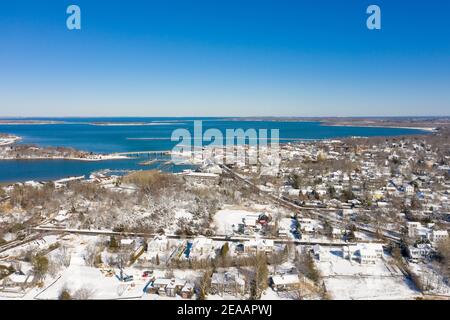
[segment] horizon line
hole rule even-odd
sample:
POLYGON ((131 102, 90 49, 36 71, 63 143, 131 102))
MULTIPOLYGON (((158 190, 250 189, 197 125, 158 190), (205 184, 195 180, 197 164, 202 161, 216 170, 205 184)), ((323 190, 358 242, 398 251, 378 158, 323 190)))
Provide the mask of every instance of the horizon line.
POLYGON ((280 119, 284 118, 301 119, 310 119, 343 118, 348 118, 352 119, 363 118, 429 118, 450 118, 450 115, 379 115, 349 116, 337 116, 333 115, 327 116, 287 116, 283 115, 257 116, 253 115, 245 116, 241 115, 225 116, 204 116, 200 115, 188 116, 169 116, 165 115, 155 116, 133 115, 116 115, 112 116, 104 115, 89 115, 77 116, 71 115, 59 116, 55 115, 33 116, 0 116, 0 120, 7 119, 32 119, 55 118, 126 118, 253 118, 257 119, 262 118, 276 118, 280 119))

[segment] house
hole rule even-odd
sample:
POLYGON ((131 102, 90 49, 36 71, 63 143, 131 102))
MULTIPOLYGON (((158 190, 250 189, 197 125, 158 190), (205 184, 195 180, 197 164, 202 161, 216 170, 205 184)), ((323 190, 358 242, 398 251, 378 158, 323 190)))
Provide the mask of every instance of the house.
POLYGON ((414 246, 408 246, 407 250, 408 256, 412 262, 417 262, 424 259, 425 259, 429 257, 433 254, 433 250, 430 244, 418 244, 414 246))
POLYGON ((181 297, 184 299, 191 299, 194 293, 194 285, 191 283, 187 282, 183 288, 181 290, 181 297))
POLYGON ((298 274, 286 274, 282 275, 276 275, 271 277, 270 280, 270 284, 274 291, 290 291, 299 289, 301 286, 302 282, 301 282, 298 274))
POLYGON ((338 239, 342 238, 342 237, 344 233, 344 231, 342 229, 333 227, 332 230, 332 236, 334 239, 338 239))
POLYGON ((300 223, 300 230, 306 233, 313 233, 315 230, 314 226, 310 224, 304 224, 300 223))
POLYGON ((250 240, 244 243, 244 252, 247 253, 253 253, 260 252, 269 253, 273 252, 274 248, 274 241, 269 239, 250 239, 250 240))
POLYGON ((170 282, 171 281, 170 279, 162 278, 158 278, 153 281, 152 285, 148 287, 147 292, 150 293, 160 293, 158 294, 164 293, 165 295, 165 289, 170 282))
POLYGON ((317 244, 313 246, 313 253, 315 257, 316 258, 320 261, 322 262, 325 261, 329 261, 330 259, 330 254, 328 250, 324 250, 320 245, 317 244))
POLYGON ((175 279, 160 278, 156 278, 151 285, 147 287, 147 292, 150 293, 156 293, 162 295, 166 295, 171 297, 175 297, 177 294, 181 294, 182 289, 186 286, 186 281, 184 280, 173 278, 175 279))
POLYGON ((181 290, 183 289, 186 284, 186 281, 178 279, 171 279, 169 284, 166 286, 165 291, 166 295, 170 297, 174 297, 178 294, 181 294, 181 290))
POLYGON ((224 293, 233 294, 240 293, 238 294, 244 295, 246 291, 245 280, 242 275, 238 272, 226 271, 228 272, 217 272, 212 274, 211 283, 210 289, 212 294, 218 294, 223 295, 224 293))
POLYGON ((210 185, 214 185, 218 183, 219 181, 220 176, 219 175, 215 173, 199 172, 194 172, 190 170, 187 170, 181 173, 186 182, 192 182, 196 183, 196 182, 210 185))
POLYGON ((446 230, 433 230, 430 235, 430 241, 434 243, 437 243, 444 240, 448 239, 448 231, 446 230))
POLYGON ((256 229, 259 219, 259 215, 257 214, 247 214, 243 219, 243 224, 245 229, 256 229))
POLYGON ((257 221, 261 226, 265 226, 269 224, 272 219, 271 215, 263 213, 260 213, 258 217, 258 221, 257 221))
POLYGON ((414 239, 418 238, 423 239, 427 239, 430 231, 428 228, 422 226, 420 222, 409 222, 407 223, 408 235, 409 237, 414 239))
POLYGON ((373 248, 360 248, 359 251, 359 255, 360 263, 363 264, 373 264, 377 262, 378 256, 376 252, 373 248))
POLYGON ((121 239, 120 242, 120 246, 122 247, 126 247, 130 248, 134 247, 135 243, 135 240, 133 239, 121 239))
POLYGON ((52 220, 52 224, 58 227, 65 227, 66 224, 67 216, 63 215, 56 215, 52 220))
POLYGON ((56 216, 51 220, 52 224, 58 227, 65 227, 67 219, 68 219, 68 211, 66 210, 60 210, 56 216))
POLYGON ((301 218, 303 219, 299 219, 299 229, 304 232, 307 233, 312 233, 316 231, 319 227, 318 222, 315 220, 307 218, 301 218))
POLYGON ((415 191, 414 186, 410 184, 408 184, 404 186, 404 191, 405 189, 406 194, 411 195, 413 195, 415 191))
POLYGON ((448 230, 433 230, 435 224, 430 223, 425 227, 419 222, 408 222, 407 226, 408 232, 408 236, 413 239, 429 240, 435 244, 448 238, 448 230))
POLYGON ((281 228, 281 226, 278 230, 278 237, 283 238, 288 238, 290 233, 290 230, 289 230, 285 228, 281 228))
POLYGON ((192 243, 192 246, 190 250, 190 257, 196 257, 207 256, 212 252, 214 247, 213 244, 213 240, 209 238, 207 238, 203 236, 199 236, 194 239, 192 243))
POLYGON ((155 236, 152 240, 148 242, 147 247, 147 251, 150 252, 165 252, 170 248, 170 244, 166 236, 164 235, 157 235, 159 236, 155 236))
POLYGON ((354 245, 344 246, 342 249, 342 255, 344 259, 355 260, 359 261, 362 264, 375 263, 377 259, 382 258, 383 254, 383 248, 382 244, 378 243, 360 243, 354 245))

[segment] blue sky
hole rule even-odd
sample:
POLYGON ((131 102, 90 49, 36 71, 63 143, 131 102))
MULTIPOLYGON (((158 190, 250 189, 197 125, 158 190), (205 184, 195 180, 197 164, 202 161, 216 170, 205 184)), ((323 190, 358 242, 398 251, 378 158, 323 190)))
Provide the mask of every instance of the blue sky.
POLYGON ((450 2, 446 0, 411 1, 397 0, 319 0, 311 1, 223 0, 107 1, 17 0, 0 3, 0 116, 343 116, 450 115, 450 2), (71 4, 80 5, 82 15, 82 31, 69 31, 66 27, 66 7, 71 4), (380 5, 382 17, 382 30, 371 31, 366 28, 366 8, 371 4, 380 5))

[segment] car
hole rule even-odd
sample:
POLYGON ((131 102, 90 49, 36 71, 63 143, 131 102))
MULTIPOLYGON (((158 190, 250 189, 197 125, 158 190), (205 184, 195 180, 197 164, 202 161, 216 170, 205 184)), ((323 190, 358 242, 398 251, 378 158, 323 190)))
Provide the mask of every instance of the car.
POLYGON ((147 270, 143 272, 142 277, 148 277, 152 275, 153 275, 153 270, 147 270))
POLYGON ((123 281, 126 282, 128 282, 133 281, 133 277, 132 275, 128 275, 124 277, 123 276, 123 281))

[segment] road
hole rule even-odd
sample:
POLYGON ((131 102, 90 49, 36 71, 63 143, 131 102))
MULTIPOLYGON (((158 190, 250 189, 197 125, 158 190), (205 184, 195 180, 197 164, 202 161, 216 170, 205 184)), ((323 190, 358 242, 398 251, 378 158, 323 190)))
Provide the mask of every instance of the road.
POLYGON ((41 234, 37 233, 36 234, 32 234, 28 236, 21 240, 17 240, 11 241, 7 243, 4 245, 0 246, 0 253, 21 245, 25 244, 34 240, 41 238, 41 234))
MULTIPOLYGON (((65 228, 43 227, 36 227, 31 230, 38 232, 43 232, 76 234, 98 236, 98 235, 111 236, 134 237, 152 238, 158 235, 154 233, 130 232, 118 232, 107 230, 72 229, 65 228)), ((313 245, 317 244, 325 246, 345 246, 354 244, 355 243, 340 241, 334 241, 319 239, 313 239, 307 240, 283 238, 271 237, 258 237, 261 239, 273 240, 275 243, 284 244, 288 243, 309 245, 313 245)), ((215 241, 219 241, 242 242, 256 239, 251 236, 238 236, 216 235, 206 237, 215 241)), ((177 239, 193 239, 199 236, 197 235, 187 235, 165 234, 166 238, 177 239)))
POLYGON ((35 240, 41 238, 42 236, 40 232, 36 233, 30 233, 30 231, 37 227, 41 226, 39 225, 44 225, 50 222, 57 214, 58 213, 54 213, 54 214, 39 223, 34 225, 27 228, 29 234, 22 239, 17 239, 9 242, 1 246, 0 247, 0 253, 21 245, 22 245, 35 240))

